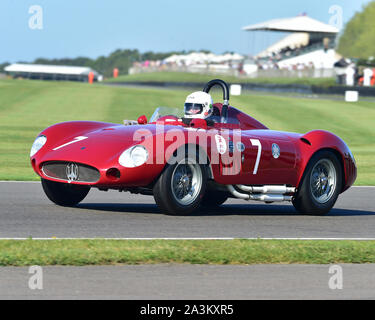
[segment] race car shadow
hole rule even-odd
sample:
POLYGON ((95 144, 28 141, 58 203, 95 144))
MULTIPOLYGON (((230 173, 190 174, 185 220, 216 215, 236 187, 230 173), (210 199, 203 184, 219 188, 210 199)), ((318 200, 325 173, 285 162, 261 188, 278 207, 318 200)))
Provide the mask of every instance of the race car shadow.
MULTIPOLYGON (((188 216, 224 216, 237 215, 260 216, 296 216, 300 215, 294 208, 292 205, 243 204, 225 204, 216 208, 202 208, 198 211, 188 216)), ((157 214, 163 214, 155 204, 135 203, 128 204, 110 203, 82 203, 76 206, 80 209, 124 213, 134 213, 157 214)), ((337 208, 333 208, 327 216, 358 216, 375 215, 375 211, 358 210, 337 208)))
POLYGON ((144 204, 134 203, 127 204, 113 203, 81 203, 76 206, 76 208, 100 211, 104 211, 122 213, 138 213, 157 214, 161 214, 159 208, 154 204, 148 204, 142 203, 144 204))
MULTIPOLYGON (((302 215, 291 205, 279 205, 257 204, 231 204, 225 205, 226 204, 214 209, 209 209, 203 208, 195 214, 202 215, 252 215, 257 216, 268 215, 277 215, 284 216, 293 215, 291 216, 302 215)), ((371 215, 375 215, 375 211, 357 210, 351 209, 333 208, 326 216, 352 216, 371 215)))

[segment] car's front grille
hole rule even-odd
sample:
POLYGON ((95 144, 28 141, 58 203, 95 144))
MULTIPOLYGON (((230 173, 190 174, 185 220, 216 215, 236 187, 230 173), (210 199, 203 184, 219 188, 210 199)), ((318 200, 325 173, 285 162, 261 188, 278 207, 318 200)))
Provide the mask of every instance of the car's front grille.
POLYGON ((99 170, 93 167, 84 164, 69 162, 57 162, 47 162, 42 165, 42 170, 44 174, 48 177, 61 180, 68 181, 72 181, 93 183, 97 182, 100 178, 99 170))

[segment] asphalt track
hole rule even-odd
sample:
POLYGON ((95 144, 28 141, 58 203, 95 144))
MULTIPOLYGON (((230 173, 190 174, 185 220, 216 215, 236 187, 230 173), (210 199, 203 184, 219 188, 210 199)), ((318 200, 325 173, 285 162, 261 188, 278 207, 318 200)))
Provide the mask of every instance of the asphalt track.
POLYGON ((375 264, 354 265, 345 263, 341 265, 342 287, 334 289, 330 285, 333 273, 329 273, 331 265, 262 265, 242 266, 192 265, 165 265, 107 266, 72 267, 61 266, 43 267, 42 272, 42 289, 30 290, 29 285, 30 276, 28 267, 6 267, 0 268, 0 299, 135 299, 146 300, 191 299, 197 300, 214 299, 325 299, 375 299, 375 264))
POLYGON ((341 195, 334 209, 326 216, 305 216, 297 214, 292 205, 288 203, 276 204, 265 204, 240 200, 231 200, 215 211, 201 211, 190 216, 169 216, 160 212, 151 196, 133 195, 129 193, 120 193, 115 191, 103 192, 93 189, 85 200, 76 208, 59 207, 51 203, 43 193, 40 183, 26 182, 0 182, 0 238, 35 237, 55 237, 62 238, 66 237, 131 238, 181 238, 232 237, 251 238, 256 237, 275 238, 375 238, 375 187, 354 187, 341 195))

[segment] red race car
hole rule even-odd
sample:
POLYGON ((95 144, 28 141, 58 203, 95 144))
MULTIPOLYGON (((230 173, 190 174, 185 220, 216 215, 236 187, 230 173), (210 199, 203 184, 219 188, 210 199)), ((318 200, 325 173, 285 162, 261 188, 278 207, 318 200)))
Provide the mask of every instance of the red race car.
POLYGON ((348 189, 355 181, 357 172, 354 157, 345 142, 331 132, 316 130, 303 134, 284 132, 270 130, 264 125, 248 115, 229 105, 229 92, 227 84, 223 80, 215 79, 206 84, 204 90, 188 96, 183 113, 179 109, 157 108, 148 124, 146 116, 140 116, 137 121, 125 120, 123 124, 83 121, 66 122, 54 125, 41 132, 32 146, 30 156, 33 169, 41 178, 43 188, 48 198, 56 204, 63 206, 74 206, 84 199, 92 187, 105 191, 111 189, 149 195, 153 195, 157 204, 164 213, 181 215, 188 214, 201 207, 218 206, 225 202, 229 197, 267 202, 291 201, 298 212, 309 214, 325 214, 334 206, 339 194, 348 189), (217 84, 223 91, 223 103, 211 104, 209 90, 217 84))

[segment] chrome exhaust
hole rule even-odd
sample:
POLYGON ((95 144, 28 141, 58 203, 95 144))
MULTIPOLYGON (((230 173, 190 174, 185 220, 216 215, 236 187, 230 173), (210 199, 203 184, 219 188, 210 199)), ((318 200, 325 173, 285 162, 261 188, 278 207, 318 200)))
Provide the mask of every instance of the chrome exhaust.
POLYGON ((275 202, 290 201, 292 200, 292 196, 287 196, 279 194, 261 194, 257 195, 250 195, 252 201, 253 200, 268 202, 275 202))
POLYGON ((293 196, 281 194, 282 190, 286 191, 283 193, 295 193, 295 188, 283 186, 272 186, 254 187, 241 185, 237 185, 238 188, 244 191, 250 193, 243 193, 236 190, 233 185, 226 185, 230 193, 237 198, 247 200, 251 200, 269 202, 273 202, 292 201, 293 196), (253 194, 250 192, 261 192, 257 190, 267 191, 268 193, 263 192, 261 193, 253 194), (273 191, 271 194, 271 190, 273 191))
POLYGON ((256 186, 236 185, 236 187, 246 192, 255 193, 274 194, 278 194, 295 193, 296 188, 292 187, 288 187, 284 185, 272 185, 256 186))

